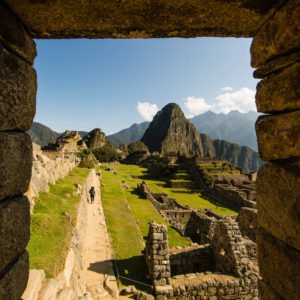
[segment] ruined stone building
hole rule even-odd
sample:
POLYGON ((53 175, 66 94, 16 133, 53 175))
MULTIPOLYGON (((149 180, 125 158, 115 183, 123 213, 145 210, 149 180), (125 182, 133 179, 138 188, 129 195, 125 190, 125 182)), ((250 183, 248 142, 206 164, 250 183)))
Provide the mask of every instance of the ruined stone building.
MULTIPOLYGON (((23 194, 27 191, 30 180, 32 165, 32 146, 30 138, 25 132, 30 129, 35 112, 36 102, 36 73, 33 67, 36 51, 34 38, 152 38, 217 36, 222 37, 252 37, 251 54, 251 66, 256 69, 253 76, 262 80, 257 85, 256 102, 258 111, 264 114, 257 119, 256 128, 260 157, 267 162, 258 172, 256 198, 258 214, 257 247, 261 278, 258 282, 260 299, 299 299, 300 273, 300 191, 299 161, 300 155, 300 90, 299 86, 300 66, 300 36, 299 32, 300 0, 271 0, 267 1, 245 0, 227 1, 223 0, 145 1, 102 1, 92 0, 80 1, 70 0, 44 1, 22 0, 3 0, 0 5, 0 222, 0 299, 20 299, 28 281, 29 259, 25 249, 30 237, 30 216, 27 198, 23 194)), ((179 278, 171 284, 174 293, 179 293, 181 284, 179 278)), ((231 271, 238 278, 241 264, 236 264, 231 271)), ((228 265, 220 258, 220 269, 228 265)), ((236 287, 236 282, 233 278, 230 287, 236 287)), ((167 266, 165 277, 167 281, 169 275, 167 266)), ((163 255, 166 248, 161 248, 163 255)), ((198 288, 195 284, 196 293, 198 288)))

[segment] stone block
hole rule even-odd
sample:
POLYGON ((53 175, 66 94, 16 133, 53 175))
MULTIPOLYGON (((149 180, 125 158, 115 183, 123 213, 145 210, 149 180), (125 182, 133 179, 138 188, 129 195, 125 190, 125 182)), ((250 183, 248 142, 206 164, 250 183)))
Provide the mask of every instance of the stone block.
POLYGON ((7 270, 0 280, 0 299, 20 300, 23 293, 26 288, 28 279, 29 267, 29 262, 28 253, 25 251, 19 258, 11 267, 11 268, 7 270))
POLYGON ((288 167, 278 163, 267 163, 260 169, 256 183, 257 193, 258 217, 258 224, 277 238, 300 251, 300 175, 300 169, 296 167, 288 167))
POLYGON ((264 300, 283 300, 283 298, 281 297, 265 283, 264 282, 263 280, 259 280, 259 299, 264 300))
POLYGON ((28 134, 22 133, 4 132, 0 132, 0 200, 7 197, 12 197, 16 195, 21 195, 27 191, 31 175, 32 159, 32 143, 28 134))
POLYGON ((30 232, 30 218, 29 205, 28 201, 26 197, 18 197, 20 198, 15 198, 4 201, 0 201, 0 267, 0 274, 6 266, 23 252, 29 240, 30 232))
POLYGON ((266 113, 275 112, 291 111, 295 110, 300 109, 300 90, 299 86, 300 72, 300 63, 296 63, 291 66, 285 69, 278 73, 272 74, 264 79, 258 83, 257 88, 256 99, 257 111, 266 113))
POLYGON ((38 300, 38 295, 41 288, 45 280, 45 274, 44 270, 41 270, 33 269, 29 271, 29 277, 27 286, 25 291, 23 295, 22 296, 22 300, 38 300))
POLYGON ((27 63, 11 52, 8 52, 0 43, 0 130, 4 131, 7 130, 14 130, 16 129, 26 131, 30 129, 32 124, 33 118, 35 114, 36 90, 37 89, 36 76, 35 70, 27 63))
POLYGON ((242 207, 237 217, 237 221, 239 226, 240 232, 241 232, 243 236, 247 236, 253 241, 257 240, 256 239, 257 221, 257 210, 252 208, 244 207, 242 207))
POLYGON ((299 300, 300 264, 300 252, 290 247, 278 240, 261 228, 257 232, 258 257, 260 268, 260 273, 266 284, 284 299, 295 300, 299 300))
POLYGON ((300 157, 300 111, 297 111, 279 115, 269 116, 260 116, 256 122, 256 131, 258 142, 258 146, 261 159, 270 161, 275 160, 291 158, 300 157))
POLYGON ((299 48, 300 40, 299 28, 300 10, 300 2, 297 0, 289 0, 283 7, 282 6, 270 20, 266 22, 254 37, 251 47, 251 63, 252 67, 257 68, 262 66, 266 62, 277 56, 290 52, 291 50, 299 48))
POLYGON ((36 49, 35 44, 33 40, 27 32, 24 27, 18 19, 10 11, 6 6, 1 3, 0 6, 0 42, 8 48, 10 49, 29 63, 32 64, 36 55, 36 49))

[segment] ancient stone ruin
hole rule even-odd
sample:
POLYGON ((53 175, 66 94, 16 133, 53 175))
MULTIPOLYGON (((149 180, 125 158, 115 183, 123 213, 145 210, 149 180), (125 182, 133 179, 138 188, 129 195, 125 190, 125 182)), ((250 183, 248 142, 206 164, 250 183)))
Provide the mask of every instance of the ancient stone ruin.
MULTIPOLYGON (((260 116, 256 123, 256 129, 260 157, 267 162, 258 172, 256 184, 256 199, 258 211, 258 228, 257 235, 258 257, 262 279, 259 284, 260 299, 299 299, 300 267, 299 173, 300 143, 299 51, 300 47, 299 23, 300 5, 299 0, 259 1, 180 1, 154 2, 142 1, 137 3, 130 1, 115 2, 91 1, 57 1, 5 0, 0 3, 0 95, 0 228, 0 299, 20 299, 28 281, 29 258, 25 249, 30 237, 30 224, 28 199, 23 194, 28 190, 32 167, 32 147, 30 138, 25 132, 30 129, 35 112, 36 102, 36 73, 33 67, 36 51, 34 38, 149 38, 219 36, 226 37, 252 37, 251 54, 251 66, 256 69, 253 76, 262 80, 257 85, 256 102, 258 111, 267 115, 260 116)), ((235 280, 225 282, 229 291, 235 289, 235 280)))
POLYGON ((211 243, 199 246, 195 245, 186 247, 168 248, 168 241, 166 226, 153 223, 150 224, 146 247, 145 248, 145 257, 154 288, 154 293, 159 297, 156 299, 194 299, 198 297, 202 299, 258 299, 258 280, 259 276, 256 261, 250 258, 243 241, 243 238, 236 222, 230 218, 217 222, 211 243))
POLYGON ((243 207, 237 217, 223 217, 209 210, 196 210, 180 204, 174 199, 165 194, 153 193, 145 183, 140 183, 137 188, 143 198, 150 200, 169 224, 184 236, 188 237, 195 243, 186 247, 168 248, 166 227, 151 222, 145 250, 145 257, 150 275, 153 281, 155 295, 161 295, 167 299, 174 299, 171 297, 186 297, 190 299, 201 295, 204 300, 214 296, 218 299, 252 299, 258 299, 258 285, 259 271, 257 261, 256 233, 257 227, 257 210, 253 208, 243 207))

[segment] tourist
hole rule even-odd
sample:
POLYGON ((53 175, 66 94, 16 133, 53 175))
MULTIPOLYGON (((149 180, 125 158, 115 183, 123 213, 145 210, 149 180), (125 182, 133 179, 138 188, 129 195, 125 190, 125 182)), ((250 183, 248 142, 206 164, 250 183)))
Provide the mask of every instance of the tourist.
POLYGON ((91 203, 94 203, 95 191, 95 190, 94 186, 92 186, 89 191, 90 196, 91 200, 91 203))

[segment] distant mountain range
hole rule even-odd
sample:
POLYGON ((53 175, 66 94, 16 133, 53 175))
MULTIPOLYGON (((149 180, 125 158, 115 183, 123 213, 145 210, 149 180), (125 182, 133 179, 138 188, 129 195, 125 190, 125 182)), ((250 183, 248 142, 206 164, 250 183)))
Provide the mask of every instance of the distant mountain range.
MULTIPOLYGON (((243 114, 237 111, 233 111, 226 115, 222 113, 218 114, 212 112, 208 112, 194 117, 189 120, 201 134, 201 141, 203 149, 216 154, 216 156, 227 160, 234 165, 239 167, 245 172, 255 171, 262 163, 256 151, 257 147, 256 137, 254 128, 254 124, 258 115, 255 111, 243 114)), ((138 124, 134 124, 131 126, 107 137, 116 148, 121 144, 128 144, 134 141, 141 139, 149 126, 150 122, 145 122, 138 124)), ((46 145, 51 141, 57 138, 61 134, 54 131, 42 124, 34 122, 29 134, 34 142, 42 146, 46 145)), ((88 133, 84 131, 79 131, 82 138, 88 133)))
MULTIPOLYGON (((208 135, 211 139, 219 139, 226 140, 233 143, 236 143, 242 146, 247 146, 252 148, 257 151, 257 143, 255 129, 255 122, 258 116, 258 113, 252 111, 247 113, 241 113, 238 111, 232 111, 226 115, 227 114, 221 113, 217 114, 210 111, 207 112, 189 119, 190 121, 201 134, 203 133, 208 135)), ((144 122, 139 124, 135 124, 114 134, 108 136, 113 145, 117 148, 121 143, 128 144, 136 140, 140 140, 150 123, 148 122, 144 122)))
POLYGON ((108 135, 108 139, 110 140, 114 147, 118 148, 120 144, 129 144, 135 141, 140 140, 143 135, 148 127, 149 126, 149 122, 142 122, 144 123, 137 124, 135 123, 128 128, 122 130, 114 134, 108 135))
MULTIPOLYGON (((48 127, 42 124, 37 122, 33 122, 31 129, 27 132, 30 136, 32 141, 41 146, 42 147, 46 146, 52 141, 53 141, 62 134, 54 131, 48 127)), ((82 138, 89 132, 82 131, 78 131, 78 132, 82 138)))
POLYGON ((222 113, 217 114, 210 111, 205 113, 194 117, 189 120, 194 124, 194 125, 199 132, 207 134, 213 139, 220 139, 229 141, 244 146, 248 146, 252 148, 257 151, 257 143, 255 129, 255 122, 258 116, 258 113, 252 111, 247 113, 241 113, 238 111, 232 111, 226 115, 222 113))
POLYGON ((33 122, 31 129, 28 132, 33 142, 40 145, 42 147, 46 146, 47 145, 52 141, 57 140, 55 139, 61 135, 61 134, 54 131, 48 127, 42 124, 37 122, 33 122))

